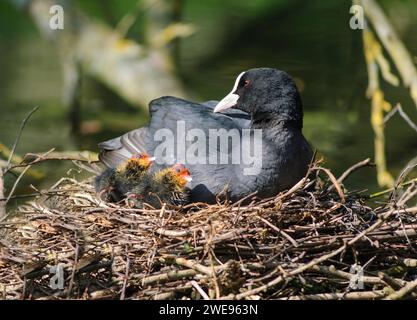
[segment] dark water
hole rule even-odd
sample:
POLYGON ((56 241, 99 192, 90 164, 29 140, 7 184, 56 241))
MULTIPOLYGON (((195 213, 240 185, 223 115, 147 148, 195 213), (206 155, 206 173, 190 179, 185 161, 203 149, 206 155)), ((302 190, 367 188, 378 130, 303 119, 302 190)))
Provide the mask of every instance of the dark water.
MULTIPOLYGON (((361 32, 349 29, 349 11, 350 1, 277 1, 278 5, 273 1, 260 0, 243 4, 237 1, 187 1, 183 19, 196 25, 198 29, 197 34, 180 42, 178 63, 179 73, 188 89, 204 100, 219 99, 229 92, 237 74, 248 68, 264 66, 279 68, 288 72, 294 77, 301 90, 305 114, 304 133, 335 174, 339 174, 350 165, 373 155, 373 134, 370 124, 370 103, 365 97, 367 77, 362 50, 361 32)), ((85 149, 95 151, 97 142, 121 134, 146 122, 146 114, 131 108, 105 88, 90 79, 84 79, 83 94, 83 119, 101 127, 97 132, 72 135, 66 113, 61 101, 62 82, 60 61, 54 47, 41 39, 27 18, 2 2, 0 6, 0 17, 6 17, 0 24, 0 142, 8 146, 13 144, 20 122, 35 105, 40 107, 25 129, 17 151, 20 155, 29 152, 44 152, 53 147, 59 150, 80 150, 85 149), (8 23, 16 24, 16 29, 8 29, 8 23)), ((417 136, 401 119, 395 117, 387 124, 387 160, 389 169, 395 174, 413 157, 417 156, 417 136)), ((411 52, 417 52, 417 38, 416 27, 417 5, 414 1, 392 2, 384 1, 387 13, 392 13, 394 24, 411 52)), ((40 187, 48 187, 62 175, 79 176, 75 170, 68 172, 72 165, 46 164, 41 167, 46 173, 46 178, 40 181, 27 178, 22 184, 32 183, 40 187)), ((386 86, 384 90, 390 102, 401 101, 405 109, 413 119, 417 119, 417 112, 405 89, 386 86)), ((375 169, 365 169, 348 180, 350 188, 377 190, 375 169)))

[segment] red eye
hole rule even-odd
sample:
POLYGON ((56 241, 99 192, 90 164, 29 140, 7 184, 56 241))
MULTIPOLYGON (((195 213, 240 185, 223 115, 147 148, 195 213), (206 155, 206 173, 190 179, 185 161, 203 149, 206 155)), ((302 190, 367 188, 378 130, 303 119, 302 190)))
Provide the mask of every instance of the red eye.
POLYGON ((245 80, 244 82, 244 86, 245 88, 249 86, 250 84, 250 80, 245 80))

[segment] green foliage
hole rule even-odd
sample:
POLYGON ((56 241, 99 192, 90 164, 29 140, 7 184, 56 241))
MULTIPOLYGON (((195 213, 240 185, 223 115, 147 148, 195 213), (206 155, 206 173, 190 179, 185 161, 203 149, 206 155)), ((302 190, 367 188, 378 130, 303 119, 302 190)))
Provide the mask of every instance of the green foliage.
POLYGON ((98 18, 109 23, 113 23, 119 21, 121 18, 135 7, 137 3, 137 0, 125 0, 121 1, 111 0, 76 0, 77 5, 86 13, 90 16, 98 18))
POLYGON ((31 35, 39 33, 30 19, 28 19, 9 1, 2 0, 0 3, 0 37, 6 37, 10 38, 19 35, 31 35))

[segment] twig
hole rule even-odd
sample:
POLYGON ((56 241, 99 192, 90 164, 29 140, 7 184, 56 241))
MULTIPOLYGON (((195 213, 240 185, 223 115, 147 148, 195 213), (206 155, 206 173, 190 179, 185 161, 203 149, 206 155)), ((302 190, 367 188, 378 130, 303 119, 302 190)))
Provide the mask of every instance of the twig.
POLYGON ((294 296, 287 298, 280 298, 280 300, 338 300, 342 299, 347 300, 363 300, 378 299, 382 298, 386 296, 386 292, 383 290, 376 290, 374 291, 355 292, 343 293, 328 293, 314 294, 306 295, 294 296))
MULTIPOLYGON (((8 205, 7 204, 12 196, 13 196, 13 194, 16 189, 18 184, 26 172, 30 169, 32 165, 28 165, 20 174, 16 180, 5 202, 4 201, 4 205, 8 205)), ((7 216, 6 214, 3 218, 0 219, 0 222, 4 220, 7 216)), ((52 151, 49 151, 44 154, 44 155, 48 155, 47 154, 52 151)), ((53 150, 52 148, 51 150, 53 150)))
POLYGON ((126 289, 129 277, 130 261, 128 254, 126 254, 126 270, 124 276, 122 289, 120 297, 120 300, 124 300, 125 298, 126 289))
POLYGON ((10 154, 8 159, 6 168, 8 168, 9 167, 13 156, 16 150, 18 144, 20 140, 23 130, 25 127, 27 122, 33 114, 34 113, 39 109, 39 107, 35 107, 29 112, 22 122, 18 132, 18 134, 12 148, 12 150, 10 154))
POLYGON ((204 299, 205 300, 210 300, 209 296, 206 293, 199 285, 195 280, 191 280, 193 281, 190 281, 190 283, 200 294, 204 299))
MULTIPOLYGON (((39 193, 24 194, 18 195, 13 195, 13 196, 9 198, 11 199, 15 199, 30 198, 35 197, 40 195, 41 193, 37 192, 39 193)), ((3 201, 4 201, 8 198, 3 198, 5 197, 1 198, 0 197, 0 202, 3 201)), ((0 195, 1 197, 1 193, 0 195)))
MULTIPOLYGON (((315 266, 310 269, 310 270, 324 274, 330 275, 349 280, 356 276, 354 274, 342 271, 337 269, 333 266, 328 267, 322 266, 315 266)), ((364 276, 362 276, 360 280, 364 283, 371 284, 380 284, 385 285, 386 281, 385 280, 386 278, 383 279, 378 277, 364 276)), ((407 282, 404 281, 400 279, 395 279, 389 278, 394 282, 401 287, 401 286, 406 284, 407 282)))
MULTIPOLYGON (((374 198, 382 196, 386 194, 390 193, 396 189, 395 187, 391 187, 393 188, 390 188, 374 193, 369 196, 371 199, 374 198)), ((417 182, 417 178, 410 180, 400 184, 399 185, 397 188, 399 187, 404 187, 412 184, 417 182)))
POLYGON ((27 171, 29 170, 31 166, 28 166, 22 171, 16 180, 8 196, 4 202, 4 205, 8 205, 7 204, 11 198, 14 192, 17 187, 18 184, 27 171))
POLYGON ((29 162, 25 163, 17 164, 10 167, 6 170, 6 173, 11 170, 22 167, 31 166, 42 162, 49 161, 74 161, 90 163, 97 161, 94 157, 97 155, 89 153, 88 156, 94 159, 90 159, 81 155, 86 152, 82 151, 78 152, 79 156, 70 155, 72 156, 67 156, 67 153, 63 152, 55 152, 54 148, 43 154, 34 154, 30 153, 26 154, 24 161, 28 157, 35 157, 35 159, 29 162))
POLYGON ((397 104, 384 118, 383 122, 386 123, 391 119, 394 114, 398 112, 399 114, 407 123, 413 130, 417 132, 417 126, 403 110, 401 105, 402 104, 398 103, 397 104))
POLYGON ((69 285, 67 293, 67 297, 70 297, 74 283, 74 280, 78 262, 79 257, 79 246, 77 241, 75 249, 74 260, 72 269, 70 279, 69 285))
POLYGON ((186 270, 175 270, 165 273, 144 277, 140 280, 141 285, 145 287, 146 286, 152 285, 156 283, 164 283, 170 281, 174 281, 192 277, 196 275, 197 271, 192 269, 188 269, 186 270))
POLYGON ((407 283, 400 279, 395 279, 391 277, 384 272, 380 271, 379 273, 378 271, 378 277, 386 283, 392 288, 395 290, 399 290, 400 289, 407 284, 407 283))
MULTIPOLYGON (((333 185, 336 189, 340 198, 342 203, 346 202, 345 201, 345 197, 342 188, 340 184, 333 174, 332 175, 331 171, 325 168, 321 167, 317 167, 317 169, 325 172, 328 176, 333 185)), ((330 187, 327 189, 330 190, 330 187)))
POLYGON ((3 171, 0 167, 0 222, 6 214, 6 203, 3 201, 6 200, 4 197, 4 182, 3 175, 3 171))
POLYGON ((417 279, 411 282, 410 282, 402 288, 399 290, 391 294, 385 299, 383 300, 398 300, 412 293, 417 287, 417 279))
POLYGON ((307 177, 305 177, 303 178, 289 190, 281 195, 272 200, 275 201, 279 201, 288 197, 293 194, 304 186, 307 181, 307 177))
MULTIPOLYGON (((370 158, 369 158, 355 164, 346 170, 337 180, 340 183, 338 184, 342 184, 345 179, 351 174, 355 171, 363 167, 368 166, 373 166, 373 164, 371 164, 371 162, 370 158)), ((332 188, 335 186, 333 185, 329 187, 332 188)))
POLYGON ((182 258, 178 258, 175 260, 176 264, 192 269, 200 273, 207 275, 211 277, 213 276, 213 272, 212 272, 211 268, 204 266, 194 261, 192 261, 182 258))
POLYGON ((294 247, 298 247, 298 243, 290 236, 284 231, 280 229, 265 219, 261 217, 259 217, 259 219, 274 230, 276 231, 287 239, 294 247))

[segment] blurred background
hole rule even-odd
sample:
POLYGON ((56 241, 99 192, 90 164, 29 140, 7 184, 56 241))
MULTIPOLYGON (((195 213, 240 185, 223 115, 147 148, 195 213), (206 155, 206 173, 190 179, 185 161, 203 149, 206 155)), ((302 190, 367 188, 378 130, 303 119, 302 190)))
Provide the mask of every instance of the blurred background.
MULTIPOLYGON (((97 143, 143 125, 147 120, 147 101, 163 95, 175 95, 198 101, 219 99, 229 92, 237 75, 248 68, 265 66, 284 70, 293 76, 301 92, 305 111, 304 134, 325 160, 326 164, 337 176, 354 163, 374 155, 374 134, 370 121, 371 103, 365 94, 369 80, 363 51, 362 31, 349 28, 351 1, 347 0, 204 0, 200 1, 184 0, 75 0, 71 1, 29 0, 0 0, 0 143, 7 148, 12 148, 22 120, 35 106, 39 107, 26 126, 16 152, 20 157, 29 152, 41 153, 55 147, 57 151, 97 151, 97 143), (48 26, 50 15, 45 9, 57 1, 65 8, 65 30, 52 31, 48 26)), ((417 134, 397 115, 386 124, 386 160, 389 171, 395 176, 417 153, 417 134)), ((413 0, 394 1, 386 0, 379 3, 413 58, 417 50, 417 2, 413 0)), ((39 174, 26 175, 20 186, 32 184, 39 188, 49 187, 62 176, 80 176, 70 163, 50 161, 38 166, 39 174)), ((412 120, 417 118, 416 109, 407 89, 380 83, 387 99, 393 103, 400 102, 412 120)), ((375 168, 367 168, 348 179, 347 184, 350 189, 368 189, 372 192, 378 189, 375 168)), ((8 174, 5 187, 9 189, 15 178, 8 174)), ((28 192, 27 188, 21 186, 19 192, 28 192)))

